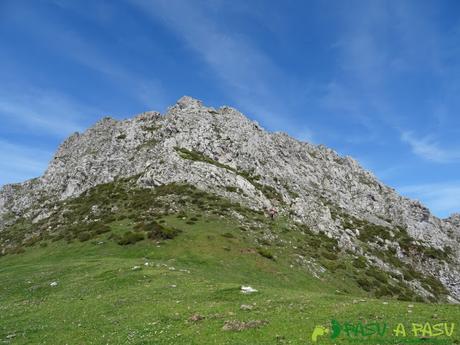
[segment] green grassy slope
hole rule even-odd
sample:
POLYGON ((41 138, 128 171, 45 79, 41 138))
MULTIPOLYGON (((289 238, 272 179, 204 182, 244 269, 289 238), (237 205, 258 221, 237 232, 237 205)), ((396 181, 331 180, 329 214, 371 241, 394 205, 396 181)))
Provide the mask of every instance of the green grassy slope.
MULTIPOLYGON (((272 222, 261 212, 248 209, 211 194, 183 185, 168 185, 151 190, 137 188, 132 180, 121 180, 114 183, 98 186, 75 199, 57 203, 51 216, 34 224, 29 220, 21 219, 0 234, 0 247, 7 248, 7 255, 0 256, 0 343, 17 344, 312 344, 311 334, 316 326, 330 327, 333 318, 343 325, 347 321, 357 326, 366 325, 368 331, 374 322, 387 325, 386 336, 348 335, 344 327, 339 337, 332 339, 331 333, 318 337, 318 344, 372 344, 437 343, 443 339, 448 344, 458 344, 460 340, 458 328, 449 336, 427 338, 431 326, 440 322, 460 323, 460 306, 442 304, 442 290, 438 282, 428 277, 421 277, 399 262, 405 276, 415 276, 439 296, 438 303, 420 303, 422 299, 411 292, 404 279, 376 269, 361 256, 338 249, 336 241, 281 216, 272 222), (395 338, 390 332, 400 322, 407 327, 407 338, 395 338), (425 334, 410 335, 411 323, 422 323, 425 327, 425 334), (240 288, 246 284, 259 291, 251 294, 242 294, 240 288)), ((391 253, 381 253, 385 257, 391 257, 391 253)))
MULTIPOLYGON (((0 257, 0 341, 13 344, 310 344, 312 331, 316 325, 328 325, 331 319, 353 322, 386 322, 392 327, 398 323, 460 321, 460 311, 457 305, 429 304, 370 298, 345 274, 323 272, 318 279, 306 272, 304 267, 293 265, 281 248, 269 248, 276 259, 270 259, 258 252, 249 234, 232 222, 218 216, 198 217, 182 214, 179 218, 175 215, 162 216, 160 221, 166 226, 179 228, 183 231, 172 240, 146 240, 130 245, 120 245, 110 239, 133 228, 135 222, 129 219, 110 222, 111 232, 99 235, 88 241, 67 243, 63 240, 48 243, 47 247, 34 246, 26 249, 25 253, 0 257), (224 323, 234 321, 260 321, 258 327, 240 330, 223 330, 224 323), (247 295, 240 293, 240 285, 250 285, 259 292, 247 295), (57 286, 49 286, 53 282, 57 282, 57 286)), ((325 335, 317 341, 322 344, 345 344, 354 342, 344 336, 334 340, 325 335)), ((458 332, 451 337, 441 337, 453 343, 460 340, 458 332)), ((362 345, 377 337, 357 337, 362 345)), ((278 220, 276 227, 282 227, 282 220, 278 220)))

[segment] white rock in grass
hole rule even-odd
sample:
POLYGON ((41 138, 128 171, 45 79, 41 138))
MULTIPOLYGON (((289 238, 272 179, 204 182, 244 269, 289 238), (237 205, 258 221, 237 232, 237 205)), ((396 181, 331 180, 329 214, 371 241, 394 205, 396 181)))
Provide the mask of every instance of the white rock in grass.
POLYGON ((241 292, 245 294, 249 294, 252 293, 257 292, 259 291, 255 289, 250 286, 241 286, 241 292))
POLYGON ((131 268, 133 269, 131 270, 136 271, 141 269, 141 267, 139 266, 135 266, 131 268))
POLYGON ((242 304, 240 307, 241 310, 252 310, 253 308, 253 306, 251 305, 242 304))
POLYGON ((58 284, 58 282, 56 281, 54 281, 50 283, 51 288, 52 287, 56 287, 58 284))

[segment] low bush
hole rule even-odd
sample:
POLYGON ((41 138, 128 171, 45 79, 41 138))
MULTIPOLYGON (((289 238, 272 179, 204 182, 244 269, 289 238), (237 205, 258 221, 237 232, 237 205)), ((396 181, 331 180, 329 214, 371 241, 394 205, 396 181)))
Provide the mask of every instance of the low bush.
POLYGON ((135 232, 129 231, 125 233, 124 233, 122 237, 118 240, 118 244, 123 245, 135 244, 136 243, 145 239, 144 233, 142 232, 135 232))
POLYGON ((30 247, 33 246, 41 240, 42 239, 38 236, 33 236, 35 237, 32 237, 27 240, 23 243, 26 247, 30 247))
POLYGON ((369 279, 360 277, 356 280, 358 284, 363 290, 368 291, 368 292, 372 290, 372 283, 369 279))
POLYGON ((443 284, 436 278, 432 276, 428 275, 423 278, 422 282, 422 286, 426 289, 430 291, 435 295, 437 296, 441 294, 445 294, 448 292, 447 291, 443 284))
POLYGON ((273 255, 268 249, 261 247, 260 246, 257 250, 258 253, 262 256, 268 259, 274 260, 274 256, 273 255))
POLYGON ((153 239, 172 239, 178 235, 182 231, 172 227, 168 227, 153 221, 149 223, 142 223, 135 225, 135 229, 144 231, 148 233, 148 238, 153 239))
POLYGON ((325 267, 328 270, 332 272, 336 272, 335 271, 338 267, 335 262, 327 260, 320 260, 321 265, 325 267))
POLYGON ((106 233, 111 231, 111 229, 108 225, 104 224, 97 224, 99 225, 95 226, 93 231, 97 234, 101 234, 106 233))
POLYGON ((341 262, 337 264, 337 269, 339 269, 346 270, 347 268, 344 262, 341 262))
POLYGON ((366 272, 367 275, 374 278, 378 281, 382 283, 387 283, 388 280, 387 275, 387 274, 374 268, 370 268, 372 269, 368 269, 366 272))
POLYGON ((25 249, 21 246, 17 246, 13 248, 12 248, 7 252, 10 254, 21 254, 25 252, 25 249))
POLYGON ((327 259, 329 260, 333 260, 333 261, 338 259, 338 257, 335 253, 324 251, 322 251, 321 253, 321 257, 322 256, 327 259))
POLYGON ((236 193, 238 190, 238 188, 233 186, 226 186, 225 189, 229 192, 236 193))
POLYGON ((228 232, 225 233, 221 235, 224 237, 227 238, 235 238, 235 237, 232 233, 228 232))
POLYGON ((409 290, 404 290, 397 298, 398 300, 403 301, 412 301, 413 296, 413 292, 412 292, 409 290))
POLYGON ((393 292, 386 286, 381 286, 380 288, 375 291, 375 296, 376 298, 380 298, 386 296, 392 296, 393 294, 393 292))
POLYGON ((353 266, 356 268, 363 269, 367 266, 367 262, 365 258, 361 256, 353 260, 353 266))
POLYGON ((360 229, 360 233, 358 237, 361 241, 366 242, 370 242, 375 241, 378 239, 376 238, 385 239, 391 239, 390 233, 389 231, 390 229, 384 226, 382 226, 370 223, 365 223, 363 227, 360 229))
POLYGON ((85 231, 84 232, 80 232, 78 235, 78 238, 80 242, 84 242, 89 240, 90 238, 91 240, 91 234, 89 232, 85 231))

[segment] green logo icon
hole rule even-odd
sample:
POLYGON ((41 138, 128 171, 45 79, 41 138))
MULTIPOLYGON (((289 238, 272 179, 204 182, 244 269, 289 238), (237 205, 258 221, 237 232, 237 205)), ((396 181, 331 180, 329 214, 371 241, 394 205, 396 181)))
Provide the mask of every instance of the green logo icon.
POLYGON ((318 342, 317 341, 318 336, 322 336, 329 333, 329 329, 323 326, 316 326, 313 331, 311 338, 314 343, 318 342))
POLYGON ((335 339, 336 338, 340 335, 342 328, 340 324, 337 320, 332 320, 331 323, 332 332, 331 335, 331 339, 335 339))

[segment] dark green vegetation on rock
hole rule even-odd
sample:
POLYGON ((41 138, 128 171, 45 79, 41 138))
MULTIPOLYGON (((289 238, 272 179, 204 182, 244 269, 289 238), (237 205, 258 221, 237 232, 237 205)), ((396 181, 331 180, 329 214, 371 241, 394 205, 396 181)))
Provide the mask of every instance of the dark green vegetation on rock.
POLYGON ((204 155, 198 152, 189 150, 185 148, 175 147, 176 151, 182 158, 194 161, 198 161, 203 162, 214 165, 220 168, 226 169, 235 173, 243 177, 253 185, 257 189, 261 192, 269 199, 276 200, 280 202, 284 202, 282 196, 271 186, 262 184, 258 182, 261 177, 258 175, 254 175, 254 173, 243 170, 233 168, 227 165, 223 164, 204 155))

